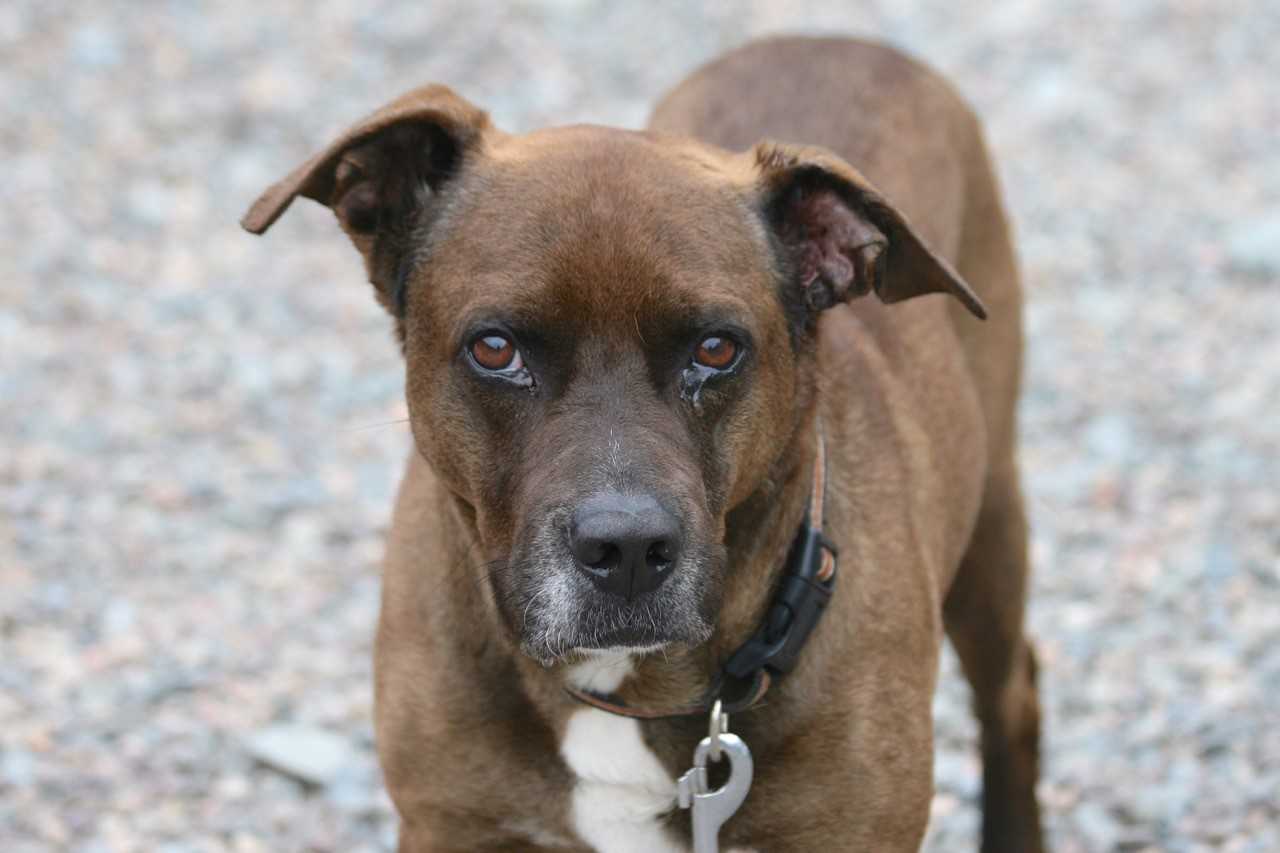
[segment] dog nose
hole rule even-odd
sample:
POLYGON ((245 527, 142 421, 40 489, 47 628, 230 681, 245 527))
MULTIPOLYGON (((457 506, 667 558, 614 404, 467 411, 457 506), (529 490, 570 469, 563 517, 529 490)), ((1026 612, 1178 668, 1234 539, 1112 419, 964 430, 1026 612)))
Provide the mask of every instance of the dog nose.
POLYGON ((627 495, 607 493, 586 500, 575 512, 571 532, 571 549, 580 569, 602 590, 630 601, 658 587, 671 573, 680 553, 682 540, 678 519, 664 509, 649 495, 627 495))

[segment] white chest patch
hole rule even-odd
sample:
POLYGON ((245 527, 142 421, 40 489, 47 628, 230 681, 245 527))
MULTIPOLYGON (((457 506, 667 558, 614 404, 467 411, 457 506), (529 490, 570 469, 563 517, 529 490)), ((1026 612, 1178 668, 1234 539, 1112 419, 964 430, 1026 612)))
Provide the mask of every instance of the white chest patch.
MULTIPOLYGON (((675 807, 676 783, 643 740, 639 721, 586 707, 570 716, 561 746, 562 757, 578 778, 572 795, 571 816, 576 834, 600 853, 686 853, 687 848, 672 837, 657 818, 675 807)), ((576 686, 598 692, 613 692, 632 671, 631 657, 624 653, 605 652, 575 667, 568 676, 576 686)))

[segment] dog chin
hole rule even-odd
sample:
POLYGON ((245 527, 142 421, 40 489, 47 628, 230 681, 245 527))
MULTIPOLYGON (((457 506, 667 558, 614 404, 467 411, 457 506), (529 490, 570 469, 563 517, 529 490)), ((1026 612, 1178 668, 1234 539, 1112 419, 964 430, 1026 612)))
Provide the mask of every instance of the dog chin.
POLYGON ((620 654, 641 655, 658 652, 672 646, 695 646, 707 641, 712 633, 710 627, 700 625, 691 630, 655 629, 651 627, 623 627, 606 631, 584 631, 576 626, 562 630, 536 629, 522 640, 521 649, 524 654, 548 667, 574 656, 595 656, 620 654))
POLYGON ((712 634, 711 624, 692 613, 682 614, 690 618, 664 621, 658 614, 662 608, 647 606, 642 602, 625 607, 591 607, 584 602, 584 610, 578 613, 540 614, 543 618, 531 620, 525 623, 521 646, 523 653, 548 667, 575 654, 597 654, 619 652, 642 654, 677 645, 691 647, 706 642, 712 634))

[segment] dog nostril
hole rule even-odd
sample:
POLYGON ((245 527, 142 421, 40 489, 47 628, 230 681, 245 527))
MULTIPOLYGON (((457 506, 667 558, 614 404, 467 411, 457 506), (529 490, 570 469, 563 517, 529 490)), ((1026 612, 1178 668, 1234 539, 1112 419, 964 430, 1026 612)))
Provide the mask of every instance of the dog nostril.
POLYGON ((646 563, 652 568, 660 570, 667 567, 673 560, 672 545, 667 541, 661 540, 651 544, 646 554, 646 563))
POLYGON ((593 546, 590 553, 584 556, 594 559, 584 559, 583 562, 590 568, 608 571, 617 567, 621 560, 621 553, 619 547, 611 542, 602 542, 593 546))
POLYGON ((607 539, 584 537, 576 541, 575 548, 577 558, 583 565, 591 569, 605 571, 615 568, 621 560, 621 553, 617 544, 607 539))

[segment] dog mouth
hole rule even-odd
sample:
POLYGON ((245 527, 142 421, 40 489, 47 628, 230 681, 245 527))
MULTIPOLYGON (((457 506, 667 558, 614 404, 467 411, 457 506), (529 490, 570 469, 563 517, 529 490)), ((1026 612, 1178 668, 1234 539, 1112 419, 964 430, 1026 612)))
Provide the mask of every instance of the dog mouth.
POLYGON ((710 639, 716 603, 708 590, 707 573, 700 560, 684 560, 673 568, 674 576, 660 588, 627 601, 601 592, 574 567, 563 565, 539 571, 519 605, 513 627, 519 633, 521 652, 547 667, 578 653, 620 650, 637 653, 677 646, 697 646, 710 639))
POLYGON ((580 601, 566 608, 539 610, 530 609, 522 627, 521 649, 523 653, 548 667, 576 653, 614 651, 641 653, 655 651, 676 645, 696 646, 710 638, 710 623, 698 614, 681 612, 672 615, 670 607, 654 599, 643 598, 629 604, 617 605, 607 602, 580 601))
POLYGON ((661 649, 671 645, 689 641, 687 635, 662 621, 652 606, 642 602, 636 609, 637 613, 621 615, 592 613, 585 623, 580 622, 577 637, 566 652, 597 652, 611 650, 624 650, 634 653, 661 649))

